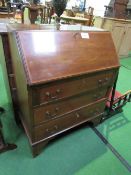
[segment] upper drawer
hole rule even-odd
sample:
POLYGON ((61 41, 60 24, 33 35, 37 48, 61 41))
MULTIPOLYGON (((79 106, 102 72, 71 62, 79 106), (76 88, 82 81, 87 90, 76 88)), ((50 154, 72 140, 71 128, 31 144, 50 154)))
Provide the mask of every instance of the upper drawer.
POLYGON ((34 111, 34 125, 38 125, 49 120, 51 120, 59 117, 75 110, 78 110, 80 107, 88 105, 90 103, 92 103, 102 98, 105 98, 107 92, 107 88, 100 88, 102 89, 98 91, 98 89, 96 90, 94 90, 84 93, 71 97, 61 100, 58 101, 53 103, 49 103, 40 107, 36 107, 33 111, 34 111))
POLYGON ((64 80, 49 83, 42 86, 33 88, 32 97, 33 95, 33 106, 37 106, 38 105, 43 104, 54 101, 60 99, 78 94, 92 89, 95 89, 107 86, 112 85, 114 79, 116 74, 115 75, 115 71, 111 70, 113 71, 106 71, 98 73, 96 73, 88 75, 84 75, 79 77, 71 78, 64 80))
POLYGON ((42 125, 38 126, 34 128, 35 141, 39 141, 41 139, 45 139, 49 137, 54 136, 69 129, 87 121, 89 121, 94 118, 102 114, 104 110, 105 106, 105 104, 106 100, 103 100, 102 98, 102 100, 98 102, 91 105, 89 105, 71 113, 64 116, 63 117, 52 120, 42 125))

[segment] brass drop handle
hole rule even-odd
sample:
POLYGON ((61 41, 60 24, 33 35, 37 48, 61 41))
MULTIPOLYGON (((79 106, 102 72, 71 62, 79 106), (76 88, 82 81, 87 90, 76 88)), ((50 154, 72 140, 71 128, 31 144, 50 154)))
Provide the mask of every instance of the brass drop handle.
POLYGON ((47 127, 46 132, 51 134, 55 133, 58 128, 58 126, 57 125, 53 125, 55 126, 51 129, 48 129, 47 127))
POLYGON ((46 114, 45 112, 46 116, 50 117, 48 118, 53 118, 58 115, 59 108, 57 107, 55 108, 55 112, 56 113, 52 114, 48 111, 46 111, 46 114))
POLYGON ((46 116, 49 116, 50 115, 49 111, 46 111, 46 116))
POLYGON ((49 133, 49 129, 47 127, 46 132, 49 133))
POLYGON ((61 91, 61 89, 57 89, 56 92, 58 95, 61 91))
POLYGON ((46 92, 46 96, 51 99, 57 99, 59 94, 60 92, 61 94, 61 89, 57 89, 55 93, 57 95, 53 96, 50 92, 46 92))
POLYGON ((105 79, 105 82, 108 82, 109 80, 109 78, 107 76, 105 79))
POLYGON ((79 113, 74 114, 76 115, 76 118, 80 118, 80 117, 79 113))
POLYGON ((103 82, 103 85, 106 85, 108 83, 109 79, 110 78, 106 77, 103 82))
POLYGON ((98 80, 98 86, 101 87, 107 84, 109 80, 109 77, 107 77, 102 80, 100 80, 102 79, 98 80))
POLYGON ((54 129, 57 130, 58 128, 57 124, 56 126, 55 124, 54 129))
POLYGON ((59 94, 61 91, 62 90, 58 89, 56 91, 56 95, 55 96, 51 96, 51 99, 57 99, 59 94))
POLYGON ((103 80, 102 82, 101 78, 99 81, 98 79, 98 86, 101 87, 102 87, 103 80))
POLYGON ((46 92, 46 96, 49 97, 50 97, 50 93, 48 92, 46 92))

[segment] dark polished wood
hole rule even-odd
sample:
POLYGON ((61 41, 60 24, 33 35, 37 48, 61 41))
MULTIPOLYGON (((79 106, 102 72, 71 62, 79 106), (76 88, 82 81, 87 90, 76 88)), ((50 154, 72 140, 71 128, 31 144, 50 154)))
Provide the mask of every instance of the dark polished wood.
POLYGON ((47 144, 49 140, 66 131, 87 122, 92 122, 95 126, 101 121, 104 111, 105 105, 119 69, 119 62, 111 36, 110 32, 85 32, 84 36, 78 31, 17 31, 19 32, 10 33, 9 37, 10 41, 10 46, 12 58, 18 96, 19 108, 21 119, 30 142, 34 156, 38 155, 42 148, 47 144))
POLYGON ((121 19, 127 19, 128 17, 127 11, 127 7, 129 0, 111 0, 109 4, 109 6, 105 6, 106 10, 105 11, 105 16, 107 17, 111 17, 121 19))
POLYGON ((81 75, 85 73, 95 72, 100 70, 104 70, 106 66, 106 68, 114 67, 118 64, 114 58, 115 48, 111 46, 114 44, 110 38, 110 33, 106 32, 100 32, 99 35, 92 32, 89 33, 89 39, 82 39, 80 32, 54 32, 54 33, 47 31, 48 32, 38 31, 32 33, 28 31, 18 33, 16 36, 18 43, 22 49, 23 62, 26 66, 25 69, 26 73, 27 81, 29 85, 42 84, 51 81, 61 79, 65 77, 71 77, 75 74, 76 75, 81 75), (102 45, 106 45, 106 49, 103 49, 101 53, 99 49, 104 46, 102 45), (99 59, 99 67, 93 63, 98 61, 99 59), (87 55, 82 53, 88 53, 88 65, 87 62, 87 55), (50 40, 50 42, 44 42, 44 40, 50 40), (108 49, 110 56, 106 54, 108 49), (28 57, 24 58, 24 55, 28 55, 28 57), (99 45, 95 45, 97 44, 99 42, 99 45), (66 51, 68 47, 68 52, 66 51), (99 41, 102 39, 102 42, 99 41), (30 45, 30 47, 27 46, 30 45), (70 55, 67 54, 70 53, 70 55))

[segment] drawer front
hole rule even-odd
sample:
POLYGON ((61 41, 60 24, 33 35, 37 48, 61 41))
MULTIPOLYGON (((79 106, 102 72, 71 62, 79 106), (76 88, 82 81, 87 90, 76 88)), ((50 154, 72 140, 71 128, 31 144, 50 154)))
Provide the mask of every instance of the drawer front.
POLYGON ((37 88, 33 89, 33 94, 32 92, 33 100, 33 106, 37 106, 38 105, 43 104, 67 97, 75 95, 92 89, 95 89, 110 85, 111 85, 115 76, 114 72, 112 71, 107 71, 105 72, 92 74, 87 76, 84 76, 73 78, 68 79, 68 80, 51 83, 48 83, 48 85, 46 85, 40 88, 37 88))
POLYGON ((101 101, 99 101, 99 102, 92 105, 90 105, 81 109, 66 115, 60 118, 55 119, 48 122, 40 126, 35 127, 34 129, 35 141, 38 141, 42 139, 47 138, 51 136, 57 135, 59 133, 64 132, 64 131, 76 126, 87 121, 91 120, 93 117, 101 115, 103 113, 105 106, 105 100, 101 101))
POLYGON ((54 103, 50 103, 46 105, 41 107, 36 107, 38 108, 34 109, 34 125, 37 125, 43 122, 48 122, 46 121, 62 116, 60 115, 65 115, 63 114, 68 113, 81 107, 81 106, 85 106, 92 102, 94 102, 100 99, 105 97, 107 90, 108 89, 104 88, 99 91, 97 90, 90 91, 86 93, 80 94, 76 96, 64 99, 65 100, 58 101, 54 103))

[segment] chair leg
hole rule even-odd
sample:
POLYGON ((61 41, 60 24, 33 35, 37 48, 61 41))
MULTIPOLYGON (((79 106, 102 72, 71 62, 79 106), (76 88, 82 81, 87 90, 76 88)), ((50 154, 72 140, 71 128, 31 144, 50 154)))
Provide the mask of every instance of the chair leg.
MULTIPOLYGON (((18 147, 14 144, 5 143, 5 142, 2 131, 2 124, 0 120, 0 153, 10 150, 16 149, 18 147)), ((6 111, 5 110, 5 109, 1 107, 0 108, 0 114, 6 111)))

